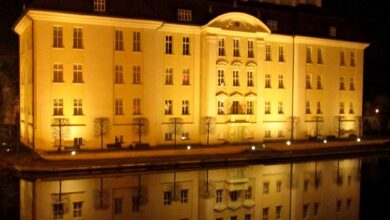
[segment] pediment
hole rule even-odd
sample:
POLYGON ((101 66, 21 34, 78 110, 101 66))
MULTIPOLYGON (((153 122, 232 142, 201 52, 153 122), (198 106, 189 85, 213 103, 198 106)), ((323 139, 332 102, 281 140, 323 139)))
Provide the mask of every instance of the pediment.
POLYGON ((220 28, 226 30, 238 31, 247 32, 251 32, 255 33, 258 32, 271 33, 271 32, 267 26, 257 18, 251 15, 245 13, 237 12, 230 12, 221 15, 217 17, 210 21, 207 25, 209 27, 213 27, 220 28))

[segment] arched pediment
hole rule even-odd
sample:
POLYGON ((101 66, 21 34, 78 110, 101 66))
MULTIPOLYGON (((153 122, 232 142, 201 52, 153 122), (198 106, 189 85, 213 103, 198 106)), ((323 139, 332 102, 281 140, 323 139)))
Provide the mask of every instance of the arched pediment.
POLYGON ((239 12, 230 12, 221 15, 211 20, 206 26, 220 28, 226 30, 238 31, 249 32, 258 32, 271 33, 270 29, 261 21, 257 18, 251 15, 245 13, 239 12))
POLYGON ((230 97, 237 98, 241 98, 243 96, 242 93, 235 91, 236 92, 232 92, 230 95, 230 97))
POLYGON ((220 91, 216 93, 216 96, 221 98, 225 98, 229 95, 227 93, 223 91, 220 91))
POLYGON ((236 60, 237 61, 233 61, 231 64, 231 66, 237 66, 235 67, 239 66, 243 66, 243 63, 240 61, 236 60))
POLYGON ((246 63, 246 67, 249 67, 254 68, 258 65, 253 61, 249 61, 246 63))
POLYGON ((216 63, 218 65, 223 66, 227 66, 228 65, 228 61, 224 59, 218 59, 216 63))

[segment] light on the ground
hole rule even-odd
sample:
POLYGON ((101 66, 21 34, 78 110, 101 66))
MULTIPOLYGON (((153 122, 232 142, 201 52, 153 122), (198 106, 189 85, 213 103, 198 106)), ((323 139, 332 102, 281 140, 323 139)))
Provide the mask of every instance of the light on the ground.
POLYGON ((356 139, 357 142, 361 142, 361 139, 359 138, 356 139))
POLYGON ((324 138, 323 143, 326 144, 327 142, 326 138, 325 140, 324 138))
POLYGON ((253 151, 257 149, 256 148, 253 144, 251 147, 252 152, 253 151))
POLYGON ((286 143, 289 147, 291 145, 291 141, 288 140, 286 143))
POLYGON ((71 153, 72 156, 76 155, 76 151, 74 149, 71 153))
POLYGON ((189 144, 187 147, 187 150, 190 150, 191 148, 191 146, 189 144))

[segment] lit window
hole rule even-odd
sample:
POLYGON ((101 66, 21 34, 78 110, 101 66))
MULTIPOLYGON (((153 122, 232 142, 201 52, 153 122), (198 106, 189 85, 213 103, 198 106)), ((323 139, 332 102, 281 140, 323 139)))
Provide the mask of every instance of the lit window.
POLYGON ((353 104, 354 103, 350 102, 349 107, 349 114, 354 114, 354 111, 353 104))
POLYGON ((223 197, 223 190, 222 189, 218 189, 216 192, 216 203, 222 203, 223 197))
POLYGON ((122 84, 124 83, 123 76, 123 66, 121 65, 115 65, 115 84, 122 84))
POLYGON ((342 202, 342 200, 337 200, 336 205, 336 210, 339 214, 341 212, 342 202))
POLYGON ((271 88, 271 75, 270 74, 266 74, 265 77, 265 88, 271 88))
POLYGON ((278 79, 278 87, 279 89, 283 89, 284 87, 284 82, 282 81, 284 81, 283 78, 284 78, 283 75, 284 74, 279 74, 278 79))
POLYGON ((279 57, 278 61, 280 62, 284 62, 285 61, 284 54, 284 47, 283 46, 279 46, 279 57))
POLYGON ((82 206, 83 202, 74 202, 73 205, 73 218, 82 218, 82 206))
POLYGON ((340 114, 344 114, 345 110, 344 112, 344 102, 340 102, 339 111, 340 114))
POLYGON ((182 103, 182 115, 188 115, 189 113, 189 101, 187 100, 183 100, 182 103))
POLYGON ((164 194, 164 198, 163 202, 164 200, 164 205, 171 205, 172 199, 172 192, 170 191, 165 191, 164 194))
POLYGON ((223 115, 224 113, 224 102, 222 101, 218 101, 218 115, 223 115))
POLYGON ((80 99, 74 99, 74 110, 73 114, 76 115, 83 115, 82 100, 80 99))
POLYGON ((234 57, 238 57, 240 56, 239 45, 239 39, 233 39, 233 55, 234 57))
POLYGON ((311 83, 312 79, 312 78, 311 74, 306 74, 306 89, 312 89, 311 83))
POLYGON ((141 84, 141 67, 139 66, 133 66, 133 84, 141 84))
POLYGON ((275 212, 275 219, 277 220, 281 220, 282 212, 282 206, 277 206, 275 212))
POLYGON ((63 219, 64 209, 64 204, 62 203, 58 204, 53 204, 53 219, 56 220, 61 220, 63 219))
POLYGON ((329 36, 334 37, 336 37, 337 33, 337 31, 336 27, 332 26, 330 26, 329 29, 329 36))
POLYGON ((317 89, 319 90, 323 89, 322 82, 322 77, 323 76, 319 75, 317 77, 317 89))
POLYGON ((56 26, 54 26, 53 29, 53 47, 56 48, 62 48, 63 46, 63 34, 62 27, 56 26))
POLYGON ((263 208, 263 213, 262 220, 268 220, 269 218, 269 208, 263 208))
POLYGON ((266 24, 271 31, 274 32, 278 31, 278 21, 276 20, 266 20, 266 24))
POLYGON ((123 115, 123 100, 121 99, 116 99, 115 102, 115 115, 123 115))
POLYGON ((306 50, 306 63, 312 63, 312 48, 311 47, 307 47, 306 50))
POLYGON ((248 71, 247 74, 247 86, 249 87, 253 87, 254 85, 253 81, 254 83, 253 76, 253 71, 248 71))
POLYGON ((269 192, 269 182, 263 182, 263 194, 268 194, 269 192))
POLYGON ((231 114, 240 114, 240 106, 239 101, 233 101, 232 104, 232 110, 231 114))
POLYGON ((318 48, 317 53, 317 63, 319 64, 323 64, 323 49, 322 48, 318 48))
POLYGON ((265 114, 271 114, 271 102, 270 101, 266 101, 265 104, 265 114))
POLYGON ((254 48, 253 44, 254 46, 253 40, 248 40, 248 58, 254 58, 254 48))
POLYGON ((350 89, 351 91, 355 90, 354 82, 354 78, 350 78, 350 89))
POLYGON ((223 86, 225 85, 224 74, 224 70, 222 69, 218 69, 218 86, 223 86))
POLYGON ((123 199, 121 198, 114 198, 114 214, 122 214, 122 205, 123 199))
POLYGON ((230 198, 232 202, 233 202, 237 201, 238 197, 238 191, 231 191, 230 194, 230 198))
POLYGON ((308 219, 309 215, 309 204, 304 204, 303 207, 303 219, 308 219))
POLYGON ((115 33, 115 50, 118 51, 123 51, 124 49, 123 35, 123 31, 116 30, 115 33))
POLYGON ((106 8, 106 1, 104 0, 94 0, 94 11, 99 12, 105 12, 106 8))
POLYGON ((190 136, 189 138, 189 133, 187 132, 183 132, 181 137, 183 141, 184 140, 189 140, 190 136))
POLYGON ((63 79, 63 65, 58 63, 53 65, 53 82, 64 82, 63 79))
POLYGON ((59 115, 63 115, 63 99, 54 99, 54 102, 53 115, 57 116, 59 115))
POLYGON ((339 89, 341 90, 345 90, 345 88, 344 77, 340 77, 340 85, 339 89))
POLYGON ((74 64, 73 67, 73 83, 83 83, 83 82, 82 65, 78 64, 74 64))
POLYGON ((345 53, 342 49, 340 52, 340 66, 345 66, 345 53))
POLYGON ((353 51, 351 51, 350 56, 350 66, 355 66, 355 52, 353 51))
POLYGON ((182 85, 190 85, 190 78, 189 69, 183 69, 183 76, 182 85))
POLYGON ((165 84, 168 85, 173 85, 173 69, 171 68, 167 68, 165 72, 165 84))
POLYGON ((284 113, 283 108, 283 102, 279 102, 278 105, 278 114, 283 114, 284 113))
POLYGON ((266 61, 271 61, 272 60, 271 53, 271 45, 266 45, 266 61))
POLYGON ((317 107, 316 112, 318 114, 322 114, 321 106, 321 102, 317 102, 317 106, 315 107, 317 107))
POLYGON ((307 114, 311 114, 310 101, 306 101, 305 112, 307 114))
POLYGON ((81 49, 83 48, 82 39, 82 28, 73 28, 73 48, 81 49))
POLYGON ((183 9, 178 9, 177 13, 177 17, 178 21, 186 21, 190 22, 192 19, 192 12, 191 10, 183 9))
POLYGON ((180 196, 181 200, 180 198, 182 204, 188 203, 188 191, 186 188, 185 190, 181 190, 181 198, 180 196))
POLYGON ((173 54, 173 37, 170 35, 168 35, 164 38, 166 38, 165 45, 165 54, 173 54))
POLYGON ((183 55, 190 55, 190 38, 188 37, 183 37, 183 55))
POLYGON ((141 50, 141 37, 140 32, 133 32, 133 51, 136 52, 140 52, 141 50))
POLYGON ((172 104, 172 100, 165 100, 165 115, 171 115, 172 113, 172 108, 173 108, 172 104))
POLYGON ((271 136, 271 131, 269 130, 265 130, 265 134, 264 137, 266 138, 270 138, 271 136))
POLYGON ((135 212, 139 212, 140 208, 140 198, 137 196, 133 196, 132 199, 132 211, 135 212))
POLYGON ((224 38, 220 38, 218 41, 218 55, 221 56, 225 56, 225 40, 224 38))
POLYGON ((137 115, 141 114, 141 100, 140 98, 136 98, 134 99, 133 100, 133 115, 137 115))
POLYGON ((233 86, 239 86, 240 85, 239 80, 239 71, 237 70, 233 70, 233 86))
POLYGON ((250 115, 254 114, 254 102, 252 101, 247 101, 247 114, 250 115))
POLYGON ((282 182, 283 181, 278 180, 276 183, 276 192, 281 192, 282 182))
POLYGON ((319 211, 320 207, 319 203, 314 203, 314 208, 313 212, 314 216, 318 217, 319 215, 319 211))

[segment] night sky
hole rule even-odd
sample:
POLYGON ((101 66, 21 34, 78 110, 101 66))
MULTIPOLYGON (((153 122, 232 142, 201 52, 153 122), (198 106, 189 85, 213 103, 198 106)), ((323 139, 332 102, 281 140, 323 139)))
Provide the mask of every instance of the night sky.
MULTIPOLYGON (((371 44, 365 51, 364 92, 364 97, 365 101, 373 100, 376 96, 383 95, 389 96, 390 74, 390 63, 387 56, 390 50, 390 43, 388 43, 390 39, 390 1, 386 0, 379 1, 365 0, 322 0, 323 7, 334 11, 355 25, 358 29, 365 37, 364 41, 371 44)), ((2 7, 0 7, 0 53, 12 49, 17 53, 17 35, 12 30, 13 25, 21 13, 23 0, 1 0, 2 7)))

